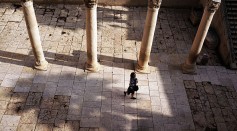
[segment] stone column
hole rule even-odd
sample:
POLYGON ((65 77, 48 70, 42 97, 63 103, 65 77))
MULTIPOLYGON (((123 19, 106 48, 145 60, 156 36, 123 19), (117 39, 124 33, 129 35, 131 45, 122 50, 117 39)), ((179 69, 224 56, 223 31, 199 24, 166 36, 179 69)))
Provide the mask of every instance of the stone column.
POLYGON ((86 69, 93 72, 99 71, 99 66, 100 66, 97 59, 97 0, 84 0, 86 7, 86 28, 87 46, 87 56, 86 69))
POLYGON ((151 49, 152 47, 153 39, 155 31, 155 29, 157 21, 158 13, 162 0, 148 0, 148 8, 145 25, 143 33, 143 36, 140 51, 137 67, 136 65, 136 71, 138 72, 145 73, 149 73, 150 71, 149 65, 148 64, 150 56, 151 49))
POLYGON ((31 43, 32 48, 35 58, 35 63, 34 67, 39 70, 47 70, 48 63, 45 58, 44 55, 41 43, 39 31, 37 22, 33 5, 33 2, 30 0, 20 0, 22 1, 22 5, 25 18, 27 28, 29 36, 31 43))
POLYGON ((221 1, 222 0, 208 0, 208 1, 205 7, 204 11, 199 27, 192 45, 191 49, 189 53, 189 55, 184 64, 182 64, 182 69, 183 73, 190 74, 195 74, 196 72, 196 61, 200 53, 205 39, 210 26, 214 15, 218 8, 219 8, 221 1))

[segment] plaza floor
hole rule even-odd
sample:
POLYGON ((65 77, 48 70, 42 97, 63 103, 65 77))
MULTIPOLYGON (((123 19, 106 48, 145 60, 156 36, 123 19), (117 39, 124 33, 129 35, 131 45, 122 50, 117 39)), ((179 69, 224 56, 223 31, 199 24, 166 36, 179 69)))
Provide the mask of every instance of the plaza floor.
POLYGON ((0 3, 0 131, 7 131, 78 131, 104 131, 119 130, 180 131, 205 130, 232 131, 237 130, 237 71, 227 69, 222 65, 215 52, 208 50, 205 46, 200 56, 207 52, 211 56, 207 66, 197 66, 197 75, 181 74, 180 64, 184 62, 192 43, 197 27, 192 26, 189 20, 190 9, 180 9, 160 8, 149 64, 151 69, 151 74, 137 74, 139 89, 134 100, 122 94, 128 88, 130 73, 134 71, 138 57, 146 15, 147 7, 98 6, 98 56, 101 67, 99 72, 91 73, 84 70, 86 59, 85 7, 76 5, 58 5, 44 6, 34 5, 39 26, 43 49, 49 66, 47 71, 38 71, 33 69, 34 59, 21 7, 17 5, 0 3))

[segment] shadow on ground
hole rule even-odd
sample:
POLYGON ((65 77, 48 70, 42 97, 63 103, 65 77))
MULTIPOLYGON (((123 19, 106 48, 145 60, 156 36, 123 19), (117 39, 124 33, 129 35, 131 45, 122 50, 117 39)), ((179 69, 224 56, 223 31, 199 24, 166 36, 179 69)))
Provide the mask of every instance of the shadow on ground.
MULTIPOLYGON (((140 86, 140 89, 147 92, 138 92, 136 101, 128 98, 130 97, 124 97, 123 92, 127 85, 127 78, 122 80, 117 77, 124 77, 124 74, 101 73, 89 73, 79 70, 73 73, 69 71, 69 69, 74 70, 76 68, 57 66, 53 67, 47 72, 38 72, 27 67, 23 69, 23 73, 16 83, 16 87, 6 87, 2 86, 0 89, 0 101, 5 103, 1 105, 2 124, 1 129, 3 130, 7 129, 28 130, 41 130, 45 131, 50 130, 70 130, 74 131, 83 130, 126 130, 144 130, 171 129, 176 127, 179 128, 177 124, 164 126, 164 123, 170 122, 171 123, 176 121, 175 106, 169 105, 169 99, 168 97, 166 103, 160 103, 159 94, 156 95, 150 98, 148 86, 140 86), (57 74, 55 71, 61 68, 62 72, 57 74), (151 98, 156 99, 155 103, 151 103, 151 98), (166 105, 165 110, 163 110, 161 105, 166 105), (50 75, 53 71, 56 75, 50 75), (67 69, 68 72, 63 72, 67 69)), ((185 122, 185 119, 180 119, 180 122, 185 122)), ((190 128, 189 126, 181 128, 190 128)))

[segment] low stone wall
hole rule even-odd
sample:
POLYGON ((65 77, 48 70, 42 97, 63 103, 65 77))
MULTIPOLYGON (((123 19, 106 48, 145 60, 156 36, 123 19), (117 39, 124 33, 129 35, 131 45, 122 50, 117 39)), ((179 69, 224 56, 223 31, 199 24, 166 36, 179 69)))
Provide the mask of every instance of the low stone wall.
MULTIPOLYGON (((110 5, 119 6, 123 5, 124 6, 146 6, 147 4, 147 0, 99 0, 99 4, 106 5, 110 5)), ((162 2, 162 6, 165 7, 193 7, 198 5, 199 4, 199 0, 163 0, 162 2)), ((36 3, 40 3, 40 4, 44 3, 45 4, 52 4, 52 3, 56 4, 60 3, 67 4, 82 4, 84 3, 83 0, 32 0, 36 3)), ((20 2, 20 0, 1 0, 1 2, 20 2)))

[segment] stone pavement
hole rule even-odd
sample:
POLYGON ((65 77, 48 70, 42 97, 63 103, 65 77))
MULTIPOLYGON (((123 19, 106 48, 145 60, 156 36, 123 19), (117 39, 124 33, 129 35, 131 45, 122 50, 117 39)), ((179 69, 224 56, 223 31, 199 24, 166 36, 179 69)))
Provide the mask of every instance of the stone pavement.
MULTIPOLYGON (((153 130, 157 131, 162 130, 217 130, 237 130, 236 123, 237 98, 236 94, 237 86, 237 72, 229 70, 221 66, 217 57, 213 56, 207 66, 198 66, 197 75, 189 75, 181 73, 179 66, 184 61, 191 46, 196 29, 190 23, 188 19, 190 10, 186 9, 169 9, 161 8, 152 50, 150 62, 151 74, 137 74, 140 88, 136 95, 137 99, 133 100, 123 96, 123 92, 128 86, 130 73, 134 70, 141 43, 142 34, 146 13, 146 8, 142 8, 102 6, 98 7, 98 54, 101 66, 100 73, 91 73, 84 71, 84 64, 86 60, 85 10, 84 6, 57 5, 53 6, 35 6, 37 18, 39 25, 43 48, 47 59, 50 63, 48 71, 37 71, 32 68, 34 59, 21 8, 15 5, 0 3, 0 130, 37 131, 60 130, 70 131, 87 130, 153 130)), ((205 47, 202 53, 209 53, 205 47)))
POLYGON ((225 130, 232 131, 237 130, 237 94, 235 89, 231 86, 214 85, 209 82, 197 82, 190 80, 192 81, 186 81, 184 82, 188 97, 191 110, 192 110, 193 118, 195 124, 196 130, 214 130, 227 131, 225 130))

